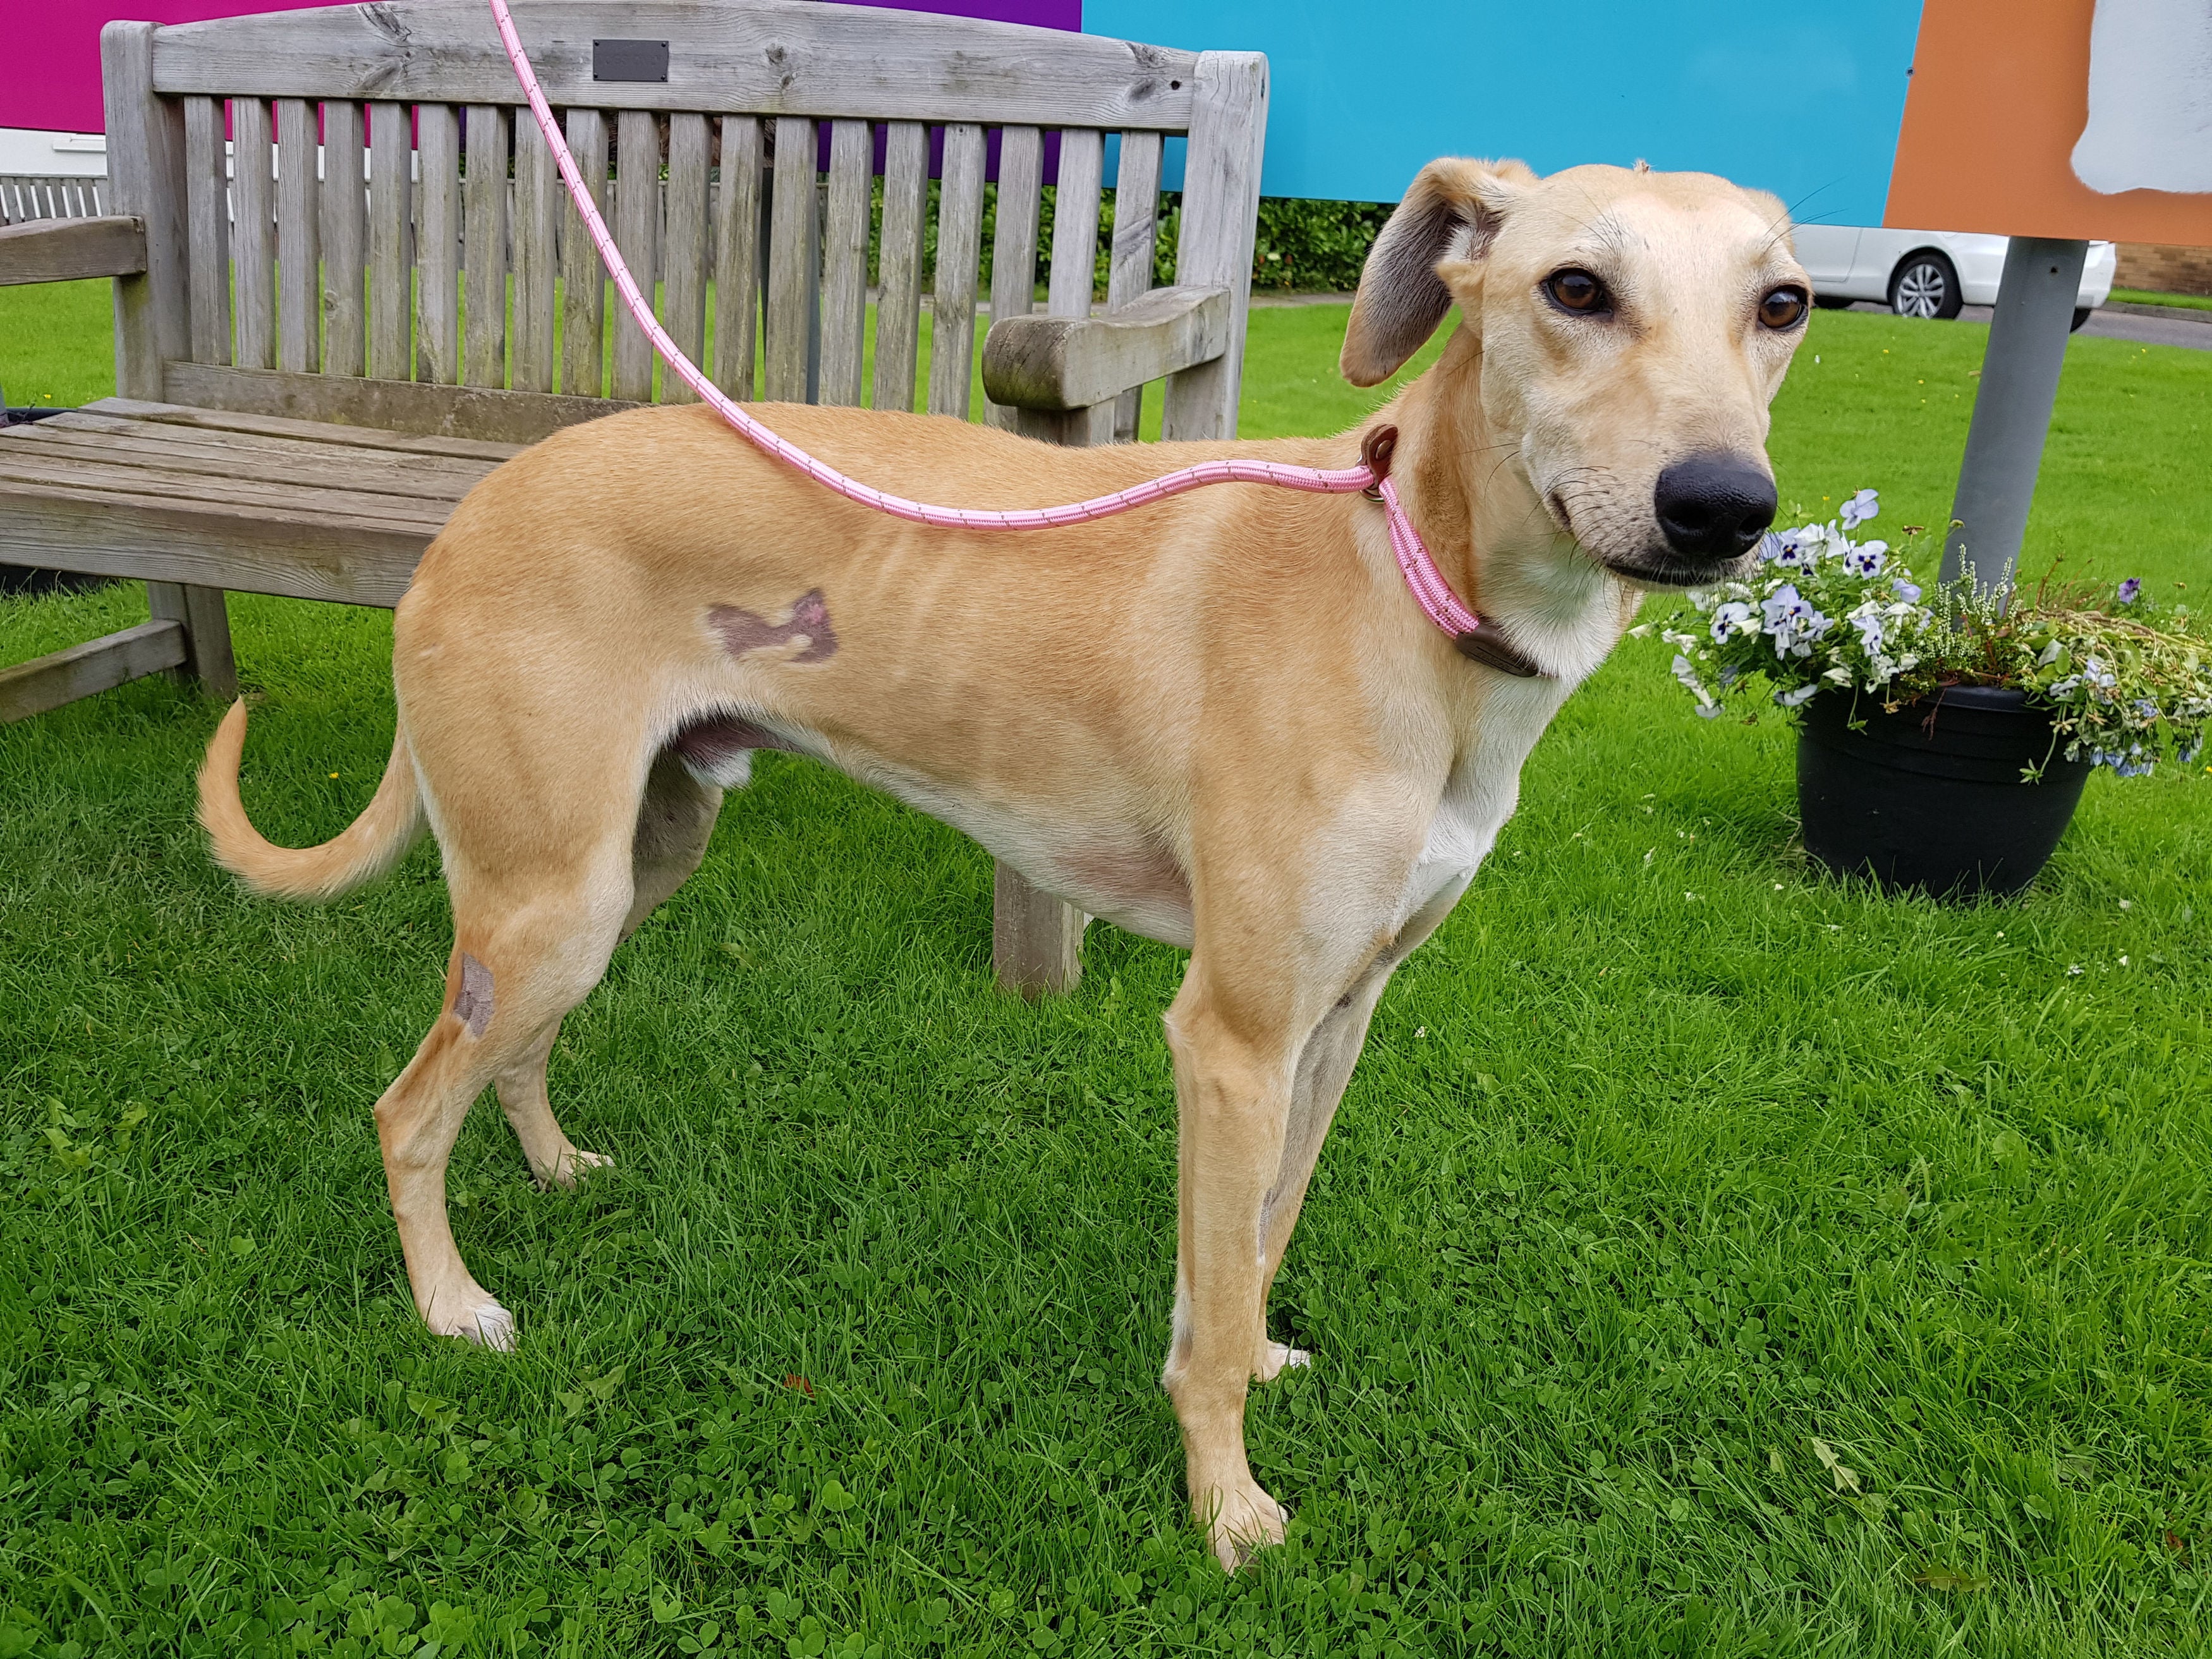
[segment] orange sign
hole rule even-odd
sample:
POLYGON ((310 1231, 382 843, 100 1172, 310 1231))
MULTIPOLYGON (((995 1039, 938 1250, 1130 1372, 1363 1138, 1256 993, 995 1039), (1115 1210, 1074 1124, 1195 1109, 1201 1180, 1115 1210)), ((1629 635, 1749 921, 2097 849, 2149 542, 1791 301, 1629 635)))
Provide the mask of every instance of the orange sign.
POLYGON ((1925 0, 1885 223, 2010 234, 2212 246, 2212 7, 2201 0, 1925 0))

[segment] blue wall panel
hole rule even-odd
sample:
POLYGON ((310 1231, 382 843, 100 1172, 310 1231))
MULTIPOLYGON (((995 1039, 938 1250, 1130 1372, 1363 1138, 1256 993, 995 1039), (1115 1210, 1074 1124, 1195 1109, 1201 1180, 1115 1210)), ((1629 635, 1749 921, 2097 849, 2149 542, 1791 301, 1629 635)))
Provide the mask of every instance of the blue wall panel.
POLYGON ((1394 202, 1424 162, 1442 154, 1520 157, 1542 173, 1590 161, 1708 171, 1773 191, 1804 221, 1880 224, 1920 15, 1920 0, 1844 0, 1821 9, 1602 0, 1568 8, 1497 3, 1425 4, 1413 0, 1084 0, 1085 31, 1185 47, 1261 49, 1272 61, 1272 102, 1263 189, 1267 194, 1394 202))

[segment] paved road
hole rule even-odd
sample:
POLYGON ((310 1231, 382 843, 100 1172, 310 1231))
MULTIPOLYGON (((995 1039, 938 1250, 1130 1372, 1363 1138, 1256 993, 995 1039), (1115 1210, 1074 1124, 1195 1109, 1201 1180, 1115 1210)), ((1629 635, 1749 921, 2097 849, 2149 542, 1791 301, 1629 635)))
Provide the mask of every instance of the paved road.
MULTIPOLYGON (((2186 318, 2154 318, 2101 310, 2094 313, 2078 332, 2086 336, 2212 350, 2212 321, 2197 321, 2186 318)), ((1967 306, 1962 308, 1960 320, 1988 324, 1992 314, 1990 307, 1967 306)), ((1849 308, 1857 311, 1885 312, 1887 307, 1870 302, 1861 302, 1849 308)))

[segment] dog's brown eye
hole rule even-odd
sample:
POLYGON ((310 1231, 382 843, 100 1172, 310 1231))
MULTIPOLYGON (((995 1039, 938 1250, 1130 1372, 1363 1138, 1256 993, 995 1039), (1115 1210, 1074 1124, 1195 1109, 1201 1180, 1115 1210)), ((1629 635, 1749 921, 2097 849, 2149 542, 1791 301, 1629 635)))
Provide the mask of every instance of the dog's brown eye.
POLYGON ((1581 313, 1591 313, 1610 309, 1610 297, 1602 283, 1588 270, 1571 268, 1556 272, 1546 279, 1544 288, 1553 301, 1566 311, 1581 313))
POLYGON ((1761 302, 1758 317, 1764 326, 1778 331, 1792 327, 1806 315, 1808 300, 1803 290, 1792 287, 1786 287, 1770 291, 1761 302))

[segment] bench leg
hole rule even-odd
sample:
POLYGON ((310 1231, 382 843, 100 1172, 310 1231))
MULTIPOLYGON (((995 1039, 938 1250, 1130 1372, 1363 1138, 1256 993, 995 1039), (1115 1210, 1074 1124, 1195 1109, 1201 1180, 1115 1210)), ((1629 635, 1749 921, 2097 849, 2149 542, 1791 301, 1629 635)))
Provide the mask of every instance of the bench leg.
POLYGON ((236 696, 238 688, 223 591, 216 588, 149 580, 146 585, 153 618, 173 621, 184 627, 185 640, 185 658, 174 672, 180 679, 198 679, 207 694, 228 701, 236 696))
POLYGON ((1081 940, 1088 918, 1079 908, 1034 886, 1011 867, 999 863, 994 871, 994 966, 1000 985, 1026 996, 1072 990, 1082 977, 1081 940))

